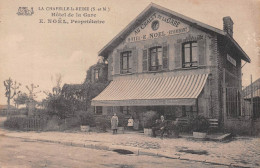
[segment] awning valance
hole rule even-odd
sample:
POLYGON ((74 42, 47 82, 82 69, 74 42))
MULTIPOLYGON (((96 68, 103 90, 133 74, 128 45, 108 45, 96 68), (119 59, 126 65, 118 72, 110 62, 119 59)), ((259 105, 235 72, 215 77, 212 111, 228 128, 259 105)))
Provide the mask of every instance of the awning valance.
POLYGON ((196 102, 196 100, 203 88, 206 82, 208 74, 198 74, 196 75, 190 75, 174 76, 166 77, 146 78, 142 78, 123 80, 116 80, 111 82, 98 96, 93 99, 91 104, 94 106, 148 106, 171 105, 194 105, 196 102))

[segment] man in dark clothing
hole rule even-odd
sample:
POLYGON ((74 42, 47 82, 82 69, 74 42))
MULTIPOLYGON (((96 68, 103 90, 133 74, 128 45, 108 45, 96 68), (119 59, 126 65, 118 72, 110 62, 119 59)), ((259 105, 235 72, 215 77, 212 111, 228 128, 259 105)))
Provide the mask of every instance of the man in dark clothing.
POLYGON ((167 124, 165 119, 164 118, 163 114, 160 118, 162 118, 160 120, 156 120, 156 125, 157 126, 153 127, 152 128, 153 137, 156 137, 156 133, 154 133, 158 130, 162 131, 161 132, 161 136, 162 138, 164 133, 166 130, 166 125, 167 127, 166 123, 167 124))

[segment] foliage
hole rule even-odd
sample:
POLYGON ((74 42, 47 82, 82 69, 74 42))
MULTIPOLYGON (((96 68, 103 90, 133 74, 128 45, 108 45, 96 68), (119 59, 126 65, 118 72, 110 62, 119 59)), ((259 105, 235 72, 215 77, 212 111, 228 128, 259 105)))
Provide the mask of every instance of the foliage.
POLYGON ((26 85, 26 89, 28 90, 29 94, 29 100, 31 101, 36 99, 34 98, 37 98, 36 94, 40 93, 42 91, 35 91, 35 89, 39 88, 39 85, 37 85, 31 84, 30 86, 26 85))
POLYGON ((57 116, 61 119, 65 119, 65 118, 69 117, 69 115, 72 110, 71 102, 63 97, 64 96, 56 96, 50 95, 45 101, 45 105, 47 109, 49 115, 52 116, 56 115, 57 116))
POLYGON ((153 111, 149 111, 145 113, 144 114, 144 128, 152 128, 155 123, 156 119, 158 119, 159 116, 157 112, 153 111))
POLYGON ((19 93, 21 94, 17 94, 19 95, 15 98, 14 99, 15 104, 20 105, 22 105, 26 104, 26 103, 29 99, 28 95, 25 93, 19 93))
POLYGON ((110 118, 109 118, 106 116, 97 116, 95 119, 96 126, 102 130, 102 131, 106 131, 107 128, 110 128, 111 124, 110 118))
POLYGON ((38 118, 21 117, 8 117, 6 121, 5 119, 4 126, 4 127, 18 130, 24 130, 33 129, 31 130, 39 129, 43 129, 45 125, 46 120, 38 118), (29 123, 34 123, 35 125, 35 127, 28 128, 29 123))
POLYGON ((67 114, 70 112, 75 113, 73 112, 80 111, 85 111, 89 109, 90 109, 92 99, 102 92, 109 83, 107 80, 107 71, 102 71, 101 75, 100 80, 93 82, 91 82, 92 72, 93 68, 101 68, 106 70, 107 68, 107 64, 106 64, 102 61, 101 61, 95 65, 91 66, 87 72, 87 76, 84 83, 82 84, 64 84, 60 92, 59 90, 61 83, 61 75, 57 75, 57 86, 53 88, 53 89, 52 93, 47 93, 46 91, 47 98, 43 102, 43 103, 51 115, 57 115, 61 118, 66 118, 67 114), (63 113, 68 113, 66 114, 61 114, 63 113))
POLYGON ((85 79, 84 83, 94 82, 93 79, 94 77, 93 75, 94 69, 99 69, 100 71, 100 75, 97 81, 94 81, 97 83, 105 83, 107 82, 108 66, 105 62, 104 64, 104 61, 101 61, 96 64, 91 66, 87 71, 87 75, 85 79))
POLYGON ((10 100, 14 98, 15 95, 19 93, 18 91, 17 93, 17 91, 21 85, 22 84, 15 82, 17 81, 12 82, 14 81, 10 78, 4 81, 5 91, 5 97, 7 97, 8 109, 10 105, 10 100))
POLYGON ((209 123, 208 119, 203 116, 198 115, 198 116, 195 117, 190 119, 189 122, 189 127, 190 127, 192 131, 197 132, 207 132, 208 129, 210 124, 209 123))
POLYGON ((118 121, 118 126, 121 127, 126 127, 128 122, 127 118, 126 120, 125 118, 125 114, 124 114, 120 112, 118 114, 117 112, 118 119, 119 123, 118 121))
POLYGON ((94 116, 93 112, 89 111, 80 111, 76 112, 77 114, 77 116, 80 121, 81 125, 85 125, 94 126, 95 124, 94 120, 94 116))
POLYGON ((74 110, 87 110, 90 106, 91 100, 104 90, 108 83, 94 83, 86 82, 88 83, 70 85, 66 84, 63 87, 61 93, 64 98, 70 101, 72 105, 74 110))
POLYGON ((8 118, 8 119, 4 121, 4 127, 9 128, 15 129, 19 129, 22 128, 23 123, 22 122, 24 121, 20 120, 15 119, 17 118, 12 117, 8 118))

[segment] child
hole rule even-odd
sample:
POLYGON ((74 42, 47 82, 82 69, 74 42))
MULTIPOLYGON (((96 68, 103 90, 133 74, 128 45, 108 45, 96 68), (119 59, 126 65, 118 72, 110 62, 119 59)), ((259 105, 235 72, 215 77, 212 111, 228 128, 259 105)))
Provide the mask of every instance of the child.
POLYGON ((129 130, 133 130, 134 121, 132 117, 132 115, 128 120, 128 124, 127 125, 129 130))

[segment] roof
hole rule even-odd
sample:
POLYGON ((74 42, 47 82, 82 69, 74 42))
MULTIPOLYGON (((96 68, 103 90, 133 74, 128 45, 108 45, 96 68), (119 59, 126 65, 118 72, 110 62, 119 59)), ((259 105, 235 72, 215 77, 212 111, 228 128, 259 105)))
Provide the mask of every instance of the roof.
POLYGON ((164 14, 169 16, 173 16, 177 18, 181 21, 185 22, 188 24, 193 25, 193 26, 201 29, 204 30, 210 31, 219 35, 230 41, 240 53, 242 59, 248 62, 252 62, 248 56, 234 39, 228 34, 222 30, 219 29, 208 25, 178 13, 158 5, 153 3, 152 3, 146 8, 131 22, 118 34, 107 44, 99 51, 98 55, 101 56, 107 57, 107 54, 110 52, 124 40, 140 23, 146 19, 146 17, 156 11, 164 14))
POLYGON ((190 75, 170 76, 164 77, 142 78, 138 78, 122 80, 113 80, 106 89, 102 91, 99 95, 92 100, 92 106, 131 106, 162 105, 194 105, 206 82, 208 74, 197 74, 195 75, 190 75))
POLYGON ((251 98, 251 93, 252 95, 253 93, 253 98, 258 97, 260 97, 260 78, 259 78, 251 84, 245 88, 243 90, 243 94, 245 99, 247 99, 251 98), (251 92, 252 89, 252 93, 251 92))
MULTIPOLYGON (((8 105, 0 105, 0 110, 3 109, 8 109, 8 105)), ((16 108, 12 105, 10 105, 10 109, 14 109, 16 108)))
POLYGON ((249 94, 243 98, 246 99, 251 99, 251 97, 254 98, 260 98, 260 89, 258 89, 252 92, 252 97, 251 94, 249 94))

